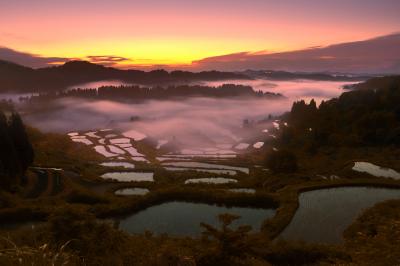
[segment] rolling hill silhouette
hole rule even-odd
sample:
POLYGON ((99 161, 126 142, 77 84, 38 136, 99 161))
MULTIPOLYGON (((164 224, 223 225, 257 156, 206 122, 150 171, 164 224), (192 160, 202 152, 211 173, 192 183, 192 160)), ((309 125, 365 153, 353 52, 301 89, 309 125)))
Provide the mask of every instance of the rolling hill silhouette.
POLYGON ((59 66, 35 69, 30 68, 6 61, 0 60, 0 91, 18 91, 23 92, 60 90, 75 85, 83 83, 104 80, 119 80, 131 83, 144 84, 151 84, 155 85, 160 84, 184 83, 198 81, 228 80, 231 79, 250 79, 246 75, 238 73, 213 71, 206 71, 197 73, 184 71, 176 71, 168 72, 164 70, 156 70, 148 72, 137 70, 122 70, 95 64, 85 61, 71 61, 59 66))

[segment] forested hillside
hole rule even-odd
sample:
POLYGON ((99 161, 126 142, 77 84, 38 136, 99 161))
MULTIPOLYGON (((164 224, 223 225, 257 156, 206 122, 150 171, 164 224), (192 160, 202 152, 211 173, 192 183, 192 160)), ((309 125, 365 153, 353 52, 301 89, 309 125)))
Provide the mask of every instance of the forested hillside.
POLYGON ((312 100, 309 104, 302 101, 297 102, 293 104, 291 111, 285 118, 288 122, 290 126, 284 129, 282 134, 280 140, 283 145, 300 147, 305 146, 312 150, 321 146, 377 146, 400 145, 400 76, 392 76, 372 79, 364 83, 354 86, 352 91, 344 93, 339 97, 322 103, 318 108, 316 102, 312 100))

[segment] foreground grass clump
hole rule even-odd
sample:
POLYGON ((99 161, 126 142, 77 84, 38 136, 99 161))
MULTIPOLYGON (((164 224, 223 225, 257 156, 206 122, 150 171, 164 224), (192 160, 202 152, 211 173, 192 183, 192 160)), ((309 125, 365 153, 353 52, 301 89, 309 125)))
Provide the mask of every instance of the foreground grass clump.
POLYGON ((2 249, 0 249, 0 265, 18 265, 25 266, 40 265, 65 266, 69 266, 84 265, 80 258, 74 254, 65 251, 65 249, 69 243, 68 242, 61 246, 58 250, 51 250, 48 244, 44 244, 40 246, 36 247, 24 246, 17 246, 15 243, 8 239, 4 238, 5 239, 0 239, 5 243, 2 243, 2 249))
POLYGON ((340 247, 338 247, 327 245, 310 244, 293 242, 280 241, 270 246, 263 253, 263 258, 270 262, 273 265, 348 265, 351 261, 351 256, 340 247))
POLYGON ((371 265, 400 265, 400 200, 391 200, 385 202, 379 203, 365 212, 345 231, 344 235, 346 242, 346 246, 354 251, 354 257, 360 264, 368 262, 371 265))
POLYGON ((49 219, 49 241, 52 246, 57 249, 64 244, 61 244, 69 241, 68 250, 77 254, 81 257, 85 259, 87 265, 122 265, 123 262, 130 266, 131 257, 130 252, 126 247, 129 247, 129 236, 112 227, 106 222, 97 222, 94 216, 78 210, 66 208, 58 211, 52 214, 49 219))
POLYGON ((51 215, 48 223, 29 229, 21 229, 15 232, 8 232, 15 245, 8 241, 4 244, 0 241, 0 249, 9 250, 9 252, 3 252, 2 262, 8 262, 4 265, 124 265, 143 265, 168 266, 178 265, 199 266, 230 265, 234 266, 255 265, 293 265, 292 261, 300 263, 294 265, 317 265, 321 263, 338 262, 348 262, 348 256, 342 251, 333 248, 308 245, 295 246, 291 244, 281 245, 272 242, 262 234, 251 233, 248 225, 237 228, 231 228, 231 223, 238 217, 226 214, 220 216, 221 226, 215 227, 203 224, 205 230, 202 238, 175 238, 164 235, 154 235, 150 232, 140 235, 130 235, 117 229, 109 222, 96 220, 94 216, 73 206, 58 209, 51 215), (32 256, 37 257, 39 253, 46 258, 31 258, 31 264, 20 264, 17 255, 22 256, 24 261, 32 256), (57 264, 52 262, 57 260, 57 264))

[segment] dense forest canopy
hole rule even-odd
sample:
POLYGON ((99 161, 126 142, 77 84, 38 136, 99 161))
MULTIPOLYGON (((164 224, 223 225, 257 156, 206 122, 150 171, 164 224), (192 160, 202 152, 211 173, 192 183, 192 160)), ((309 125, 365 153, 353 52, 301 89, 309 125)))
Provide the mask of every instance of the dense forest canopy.
POLYGON ((354 86, 352 91, 346 92, 339 97, 322 103, 318 108, 314 99, 308 104, 303 101, 295 102, 290 113, 288 113, 286 118, 291 126, 283 130, 280 140, 283 145, 292 146, 304 146, 308 147, 312 150, 321 146, 377 146, 400 145, 400 76, 375 78, 363 83, 354 86))
POLYGON ((25 127, 19 114, 9 109, 5 109, 3 104, 3 108, 0 109, 0 179, 0 186, 4 189, 8 189, 13 185, 17 184, 20 180, 19 180, 27 169, 29 165, 33 162, 33 157, 34 155, 32 146, 25 131, 25 127))

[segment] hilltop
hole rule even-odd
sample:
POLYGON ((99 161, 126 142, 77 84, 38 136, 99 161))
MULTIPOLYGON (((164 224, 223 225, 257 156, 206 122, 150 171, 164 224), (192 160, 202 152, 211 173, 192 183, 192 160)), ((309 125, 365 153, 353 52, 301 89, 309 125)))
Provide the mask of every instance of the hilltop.
POLYGON ((161 84, 186 83, 198 81, 208 81, 238 79, 250 79, 248 76, 238 73, 214 71, 206 71, 197 73, 184 71, 176 71, 168 72, 164 70, 156 70, 147 72, 138 70, 122 70, 91 63, 86 61, 71 61, 59 66, 36 69, 26 67, 6 61, 0 60, 0 91, 4 92, 9 91, 30 92, 35 91, 39 92, 61 90, 71 86, 89 82, 104 80, 119 80, 130 83, 141 84, 149 84, 156 85, 161 84))

